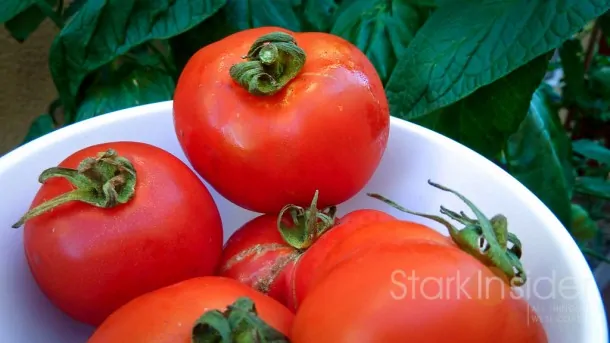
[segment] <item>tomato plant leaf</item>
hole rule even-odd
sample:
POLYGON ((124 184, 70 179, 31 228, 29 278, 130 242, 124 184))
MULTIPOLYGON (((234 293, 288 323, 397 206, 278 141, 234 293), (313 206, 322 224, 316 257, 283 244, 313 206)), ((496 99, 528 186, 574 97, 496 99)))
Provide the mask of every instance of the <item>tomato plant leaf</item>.
POLYGON ((53 42, 50 53, 50 67, 52 76, 67 111, 70 112, 76 106, 76 97, 82 82, 88 74, 125 53, 134 47, 154 39, 165 39, 190 29, 216 12, 225 4, 227 0, 216 0, 194 1, 185 0, 161 1, 110 0, 91 0, 84 3, 80 9, 68 22, 53 42))
POLYGON ((43 114, 35 119, 32 123, 23 141, 23 145, 24 144, 42 136, 55 130, 55 125, 52 117, 48 114, 43 114))
POLYGON ((605 165, 610 166, 610 149, 603 146, 599 143, 591 140, 585 139, 573 141, 572 146, 574 152, 587 158, 598 162, 605 165))
POLYGON ((578 241, 583 243, 590 240, 595 238, 599 232, 599 228, 596 222, 592 219, 587 211, 581 206, 577 204, 571 204, 571 212, 572 222, 570 232, 573 237, 578 241))
POLYGON ((69 4, 64 11, 62 15, 64 19, 68 19, 78 12, 87 1, 88 0, 74 0, 69 3, 69 4))
POLYGON ((35 4, 37 0, 2 0, 0 3, 0 23, 4 23, 15 17, 19 14, 23 12, 35 4))
POLYGON ((171 100, 173 95, 175 84, 173 78, 164 71, 158 68, 153 68, 147 67, 137 64, 128 63, 120 67, 121 68, 108 76, 100 77, 100 80, 85 91, 83 100, 79 105, 76 112, 75 121, 80 121, 111 112, 135 106, 164 101, 171 100))
POLYGON ((610 200, 610 181, 603 178, 597 177, 583 176, 576 179, 575 187, 575 191, 579 193, 593 196, 608 200, 610 200))
POLYGON ((567 0, 559 2, 550 1, 508 0, 486 1, 456 0, 445 2, 435 10, 416 35, 397 65, 386 86, 391 113, 395 116, 406 119, 413 119, 448 105, 499 79, 535 58, 556 48, 567 38, 580 29, 590 20, 600 15, 610 8, 608 0, 567 0))
MULTIPOLYGON (((37 4, 33 4, 12 18, 5 22, 5 27, 12 37, 19 42, 25 41, 40 25, 47 17, 41 10, 37 4)), ((54 7, 58 0, 45 0, 49 5, 54 7)))
POLYGON ((547 55, 543 55, 495 82, 479 89, 469 96, 449 106, 412 120, 416 123, 434 130, 467 146, 488 158, 493 158, 503 149, 506 141, 518 128, 527 114, 533 94, 540 84, 546 71, 548 62, 547 55))
POLYGON ((360 50, 364 52, 375 67, 384 84, 391 74, 399 58, 404 52, 406 48, 425 21, 426 17, 423 11, 414 6, 399 0, 388 1, 384 0, 358 0, 345 2, 339 10, 334 24, 330 32, 346 39, 356 45, 360 50))
POLYGON ((281 27, 293 31, 320 31, 327 32, 333 23, 333 19, 338 7, 337 0, 278 0, 270 1, 248 0, 231 0, 225 6, 210 18, 193 29, 174 37, 170 41, 174 51, 174 58, 179 68, 183 68, 189 58, 202 47, 239 31, 262 26, 272 26, 281 27))
POLYGON ((542 85, 534 94, 527 115, 519 127, 517 132, 509 137, 505 151, 508 171, 536 195, 558 218, 566 228, 570 228, 571 222, 571 199, 574 180, 574 173, 571 161, 571 147, 569 138, 562 126, 556 110, 550 105, 545 89, 546 85, 542 85))

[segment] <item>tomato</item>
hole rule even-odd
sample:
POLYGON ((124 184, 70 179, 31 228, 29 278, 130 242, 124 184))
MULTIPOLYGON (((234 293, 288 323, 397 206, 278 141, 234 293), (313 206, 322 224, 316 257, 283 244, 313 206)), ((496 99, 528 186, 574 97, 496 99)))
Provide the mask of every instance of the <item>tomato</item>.
POLYGON ((296 33, 272 26, 238 32, 203 48, 191 57, 180 75, 174 95, 173 112, 176 133, 182 148, 193 167, 216 191, 230 201, 246 209, 262 213, 278 213, 285 204, 307 206, 316 190, 320 191, 319 206, 325 207, 342 203, 358 193, 373 175, 386 148, 389 131, 389 109, 382 83, 372 64, 358 48, 340 37, 320 32, 296 33), (249 54, 250 61, 241 58, 249 54), (267 66, 260 61, 266 58, 267 66), (254 42, 261 37, 264 42, 254 42))
POLYGON ((466 226, 460 230, 441 217, 410 211, 378 195, 372 195, 402 211, 434 220, 446 226, 449 232, 449 238, 426 226, 399 220, 371 223, 360 228, 332 247, 309 276, 309 283, 298 309, 291 333, 292 343, 319 342, 444 342, 449 341, 476 343, 490 342, 503 343, 516 342, 547 343, 547 336, 535 311, 513 286, 522 286, 527 279, 521 263, 521 243, 516 236, 508 231, 506 218, 500 214, 488 219, 468 200, 459 193, 429 181, 431 185, 460 197, 475 214, 476 219, 469 218, 464 212, 457 213, 441 206, 441 212, 466 226))
POLYGON ((535 343, 547 343, 547 336, 533 309, 508 284, 475 258, 454 246, 427 240, 406 240, 398 243, 387 243, 357 254, 354 258, 345 260, 334 267, 309 293, 296 314, 291 335, 291 343, 383 342, 387 343, 412 342, 432 342, 507 343, 512 342, 535 343))
MULTIPOLYGON (((126 342, 133 343, 190 343, 194 324, 203 314, 212 310, 223 311, 239 299, 245 297, 251 300, 255 307, 257 317, 263 320, 271 330, 276 331, 284 337, 289 335, 293 319, 293 314, 278 302, 232 279, 213 276, 189 279, 176 284, 159 289, 136 298, 120 308, 108 317, 97 329, 89 339, 88 343, 126 342)), ((274 342, 287 342, 287 340, 279 340, 274 342)))
MULTIPOLYGON (((306 285, 310 274, 325 257, 328 251, 336 244, 361 227, 372 222, 394 220, 392 216, 380 211, 364 209, 349 213, 341 218, 336 218, 334 226, 324 233, 310 246, 305 249, 299 249, 292 246, 281 235, 277 225, 277 216, 269 214, 259 216, 248 222, 236 231, 228 240, 225 246, 221 260, 219 274, 236 279, 278 300, 292 310, 296 310, 298 305, 297 294, 301 291, 296 288, 302 285, 306 285)), ((283 219, 284 223, 290 223, 286 215, 283 219)))
POLYGON ((35 281, 52 303, 76 320, 96 326, 121 305, 142 294, 189 278, 214 274, 222 252, 223 232, 219 211, 209 191, 193 171, 177 158, 162 149, 147 144, 135 142, 113 142, 88 147, 74 153, 59 164, 62 169, 52 168, 42 174, 54 176, 44 181, 33 201, 32 208, 42 204, 55 205, 53 209, 34 216, 26 221, 24 229, 24 244, 27 260, 35 281), (67 180, 72 179, 79 187, 74 193, 75 186, 67 180), (64 201, 49 200, 61 195, 64 201), (86 168, 81 172, 69 168, 77 167, 86 168), (104 194, 102 183, 107 187, 104 194), (94 159, 98 153, 105 154, 94 159), (97 205, 83 202, 90 201, 97 205))

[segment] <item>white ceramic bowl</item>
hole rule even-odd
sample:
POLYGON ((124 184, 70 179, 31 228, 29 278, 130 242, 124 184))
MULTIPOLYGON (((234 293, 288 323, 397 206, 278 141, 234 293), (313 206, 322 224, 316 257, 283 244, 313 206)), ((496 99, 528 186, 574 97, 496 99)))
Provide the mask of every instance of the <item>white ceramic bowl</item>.
MULTIPOLYGON (((523 262, 529 277, 523 292, 542 319, 551 343, 608 343, 605 314, 600 295, 591 272, 575 243, 562 225, 538 199, 515 179, 486 159, 465 147, 434 132, 392 117, 388 149, 374 177, 359 195, 339 206, 339 215, 353 209, 366 207, 390 211, 394 215, 430 225, 446 233, 444 228, 430 221, 395 211, 379 201, 366 196, 365 192, 378 192, 418 212, 438 213, 440 203, 456 210, 468 210, 455 196, 427 185, 428 178, 454 189, 468 197, 488 216, 501 212, 508 217, 510 230, 518 234, 524 245, 523 262)), ((36 179, 43 169, 55 165, 71 153, 88 145, 117 140, 130 140, 150 143, 167 150, 186 162, 174 133, 171 101, 119 111, 75 124, 40 138, 21 147, 0 158, 0 298, 0 334, 5 342, 51 342, 74 343, 85 342, 93 328, 75 322, 53 307, 38 289, 28 269, 22 246, 22 231, 9 228, 28 207, 39 186, 36 179)), ((210 189, 220 209, 227 237, 243 223, 257 214, 238 208, 210 189)))

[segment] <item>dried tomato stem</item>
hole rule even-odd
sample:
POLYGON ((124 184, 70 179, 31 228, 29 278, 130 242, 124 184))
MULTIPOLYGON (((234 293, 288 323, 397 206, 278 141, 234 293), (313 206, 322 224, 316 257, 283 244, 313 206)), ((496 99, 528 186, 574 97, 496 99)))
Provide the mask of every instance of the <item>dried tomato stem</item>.
POLYGON ((247 60, 234 65, 230 68, 229 72, 232 79, 246 89, 252 94, 260 96, 267 95, 273 95, 283 88, 289 81, 296 77, 305 64, 306 56, 304 50, 297 46, 295 39, 289 34, 282 32, 274 32, 265 35, 256 40, 251 47, 246 56, 242 57, 247 60))
POLYGON ((437 188, 455 195, 465 202, 475 215, 477 219, 471 219, 463 212, 457 213, 449 210, 442 206, 440 212, 465 225, 460 231, 446 220, 438 216, 411 211, 378 194, 370 193, 368 195, 384 202, 401 211, 433 220, 445 226, 454 242, 463 250, 475 257, 489 267, 494 267, 500 270, 509 280, 512 286, 521 286, 527 281, 526 274, 520 260, 522 249, 521 243, 515 234, 509 232, 506 216, 499 214, 489 219, 471 202, 459 193, 429 180, 429 184, 437 188), (509 248, 509 243, 513 244, 509 248))
POLYGON ((39 178, 39 183, 45 183, 49 178, 61 177, 67 180, 74 186, 75 190, 62 194, 31 209, 24 215, 11 227, 18 228, 28 220, 51 210, 68 202, 79 201, 102 208, 111 208, 128 202, 135 194, 136 172, 130 161, 120 156, 114 150, 110 149, 108 151, 99 153, 96 158, 87 158, 80 163, 77 169, 73 169, 58 167, 49 168, 42 172, 39 178))
POLYGON ((298 250, 304 250, 310 247, 321 235, 334 226, 336 207, 332 206, 323 211, 317 210, 317 201, 319 192, 316 190, 310 207, 307 209, 291 204, 283 207, 278 216, 277 225, 281 235, 286 243, 298 250), (293 226, 288 226, 284 224, 285 214, 288 211, 293 222, 293 226))
POLYGON ((266 343, 288 343, 289 339, 283 334, 272 327, 259 318, 254 303, 249 298, 243 297, 238 299, 223 312, 216 310, 207 311, 196 321, 192 329, 192 343, 249 343, 253 342, 266 343))

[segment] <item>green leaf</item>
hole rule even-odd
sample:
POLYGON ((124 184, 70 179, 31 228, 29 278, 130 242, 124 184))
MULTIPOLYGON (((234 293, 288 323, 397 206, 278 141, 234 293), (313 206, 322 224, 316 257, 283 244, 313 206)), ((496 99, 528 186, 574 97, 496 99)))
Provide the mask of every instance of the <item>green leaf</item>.
POLYGON ((572 214, 572 223, 570 231, 571 235, 577 240, 581 242, 585 242, 595 238, 599 232, 599 228, 596 222, 592 219, 587 211, 581 206, 576 204, 571 204, 572 214))
POLYGON ((36 0, 2 0, 0 3, 0 23, 4 23, 15 17, 36 3, 36 0))
POLYGON ((590 20, 604 13, 610 6, 610 2, 606 0, 570 0, 558 1, 506 0, 486 1, 457 0, 446 2, 436 9, 416 35, 398 64, 386 87, 391 112, 394 116, 411 119, 421 116, 448 105, 501 78, 537 57, 557 48, 562 42, 580 29, 590 20))
POLYGON ((516 70, 505 77, 491 84, 481 88, 469 96, 449 106, 413 120, 416 123, 436 131, 465 145, 486 157, 491 159, 501 152, 509 136, 516 132, 527 114, 533 94, 540 84, 546 71, 548 61, 547 56, 543 55, 516 70))
POLYGON ((599 177, 595 177, 583 176, 576 179, 575 187, 575 191, 579 193, 593 196, 608 200, 610 200, 610 181, 599 177))
MULTIPOLYGON (((593 94, 602 98, 610 99, 610 66, 603 65, 598 67, 592 68, 589 73, 590 87, 593 94)), ((604 109, 607 109, 607 104, 603 104, 605 105, 604 109)))
POLYGON ((391 74, 400 56, 402 56, 406 48, 425 21, 426 17, 414 6, 408 4, 401 0, 357 0, 344 3, 338 13, 335 23, 330 32, 346 39, 356 45, 360 50, 364 52, 375 67, 384 84, 391 74))
POLYGON ((171 100, 174 92, 175 86, 173 78, 164 71, 157 68, 151 68, 129 63, 124 65, 118 70, 111 75, 103 78, 91 87, 85 92, 83 101, 80 104, 76 112, 75 121, 82 121, 96 116, 123 109, 146 104, 164 101, 171 100))
POLYGON ((80 10, 87 1, 88 0, 72 0, 65 10, 64 11, 62 15, 65 21, 66 20, 70 18, 80 10))
MULTIPOLYGON (((28 38, 30 34, 34 32, 47 17, 41 10, 37 4, 33 4, 6 22, 5 27, 12 37, 19 42, 23 42, 28 38)), ((57 0, 45 0, 49 5, 53 7, 57 5, 57 0)))
POLYGON ((258 0, 231 0, 224 7, 209 19, 191 30, 172 38, 170 43, 174 51, 174 58, 178 67, 182 69, 190 57, 201 48, 236 32, 252 28, 267 26, 281 27, 295 32, 308 31, 318 31, 327 32, 330 28, 340 0, 271 0, 264 1, 258 0))
POLYGON ((52 117, 48 114, 43 114, 35 119, 30 126, 25 138, 24 137, 23 144, 24 144, 42 136, 55 130, 55 125, 52 117))
POLYGON ((610 150, 599 143, 598 142, 586 139, 580 139, 582 140, 573 141, 572 146, 574 152, 579 154, 589 159, 594 160, 602 164, 610 166, 610 150))
POLYGON ((83 4, 82 8, 73 16, 53 42, 50 53, 50 68, 53 79, 68 113, 75 108, 77 95, 82 82, 91 72, 141 44, 154 39, 165 39, 190 29, 216 12, 225 4, 227 0, 214 0, 196 1, 184 0, 162 1, 108 0, 90 0, 83 4))
POLYGON ((574 104, 584 103, 588 101, 588 93, 586 92, 584 59, 581 41, 578 39, 570 39, 563 43, 559 50, 561 62, 563 69, 565 86, 563 88, 562 92, 567 105, 574 104))
POLYGON ((534 93, 527 116, 520 125, 518 131, 509 138, 505 151, 508 171, 538 197, 558 218, 566 228, 570 228, 571 222, 571 199, 574 180, 574 173, 571 161, 571 147, 569 138, 562 126, 557 112, 552 110, 545 92, 542 86, 534 93))
POLYGON ((329 30, 332 23, 332 19, 338 7, 336 0, 275 0, 271 1, 249 0, 235 0, 228 2, 225 8, 219 12, 219 16, 224 19, 226 25, 231 27, 235 32, 251 28, 266 26, 277 26, 294 31, 325 31, 329 30))

